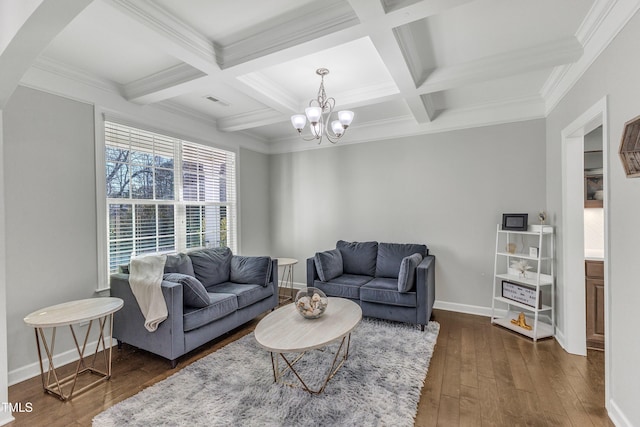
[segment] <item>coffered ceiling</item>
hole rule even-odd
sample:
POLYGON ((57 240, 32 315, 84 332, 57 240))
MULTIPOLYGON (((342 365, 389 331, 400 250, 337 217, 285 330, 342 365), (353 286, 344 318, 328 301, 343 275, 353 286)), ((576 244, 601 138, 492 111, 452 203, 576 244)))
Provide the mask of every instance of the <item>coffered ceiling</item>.
POLYGON ((320 79, 314 71, 321 66, 331 70, 324 82, 328 96, 336 98, 337 108, 354 110, 355 120, 343 140, 352 142, 544 117, 561 97, 580 63, 584 69, 597 55, 587 46, 611 19, 612 0, 236 0, 94 0, 54 38, 33 66, 62 70, 93 82, 99 82, 131 103, 157 106, 211 123, 223 132, 239 132, 278 150, 294 149, 300 142, 290 123, 290 115, 301 112, 318 90, 320 79))

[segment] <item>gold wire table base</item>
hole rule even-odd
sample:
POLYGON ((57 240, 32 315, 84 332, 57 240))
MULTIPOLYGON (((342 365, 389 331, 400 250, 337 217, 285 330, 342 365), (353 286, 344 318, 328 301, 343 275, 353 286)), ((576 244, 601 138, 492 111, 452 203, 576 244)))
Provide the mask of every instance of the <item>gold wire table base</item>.
POLYGON ((280 288, 288 290, 289 295, 281 296, 278 298, 280 303, 293 300, 293 272, 294 264, 283 265, 283 276, 280 282, 280 288))
POLYGON ((79 358, 76 367, 75 372, 63 378, 59 378, 53 361, 56 333, 56 327, 52 327, 51 342, 49 346, 43 328, 38 327, 34 329, 35 333, 42 383, 44 391, 57 397, 63 401, 70 400, 74 394, 83 392, 103 381, 108 380, 111 376, 112 346, 112 338, 110 333, 108 351, 105 344, 104 330, 108 317, 111 333, 113 326, 113 313, 98 319, 100 331, 98 340, 90 366, 86 365, 84 355, 94 319, 89 321, 86 334, 81 349, 73 325, 69 325, 79 358), (75 391, 78 376, 86 373, 98 375, 98 379, 75 391), (102 345, 103 357, 106 372, 95 368, 95 363, 102 345), (44 370, 41 341, 49 363, 47 371, 44 370), (71 383, 70 389, 66 395, 62 388, 71 383))
POLYGON ((283 375, 289 370, 291 370, 300 383, 303 389, 311 394, 321 394, 325 389, 328 383, 343 365, 347 359, 349 354, 350 338, 350 332, 347 336, 343 337, 333 359, 330 369, 320 388, 315 390, 309 387, 302 378, 299 372, 295 370, 294 365, 304 356, 306 352, 302 352, 291 361, 287 359, 283 353, 276 353, 270 352, 274 377, 274 382, 294 387, 298 386, 297 384, 289 383, 283 381, 283 375), (281 357, 287 365, 280 371, 278 364, 278 359, 277 354, 281 357))

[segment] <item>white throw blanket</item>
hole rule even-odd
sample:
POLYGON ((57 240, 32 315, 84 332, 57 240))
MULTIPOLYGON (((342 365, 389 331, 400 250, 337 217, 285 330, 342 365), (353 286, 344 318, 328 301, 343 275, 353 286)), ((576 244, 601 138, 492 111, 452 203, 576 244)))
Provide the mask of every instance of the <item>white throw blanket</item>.
POLYGON ((145 318, 144 326, 148 331, 153 332, 157 329, 158 325, 167 318, 168 314, 167 306, 162 293, 161 286, 166 259, 166 255, 154 255, 131 259, 130 272, 129 281, 131 289, 145 318))

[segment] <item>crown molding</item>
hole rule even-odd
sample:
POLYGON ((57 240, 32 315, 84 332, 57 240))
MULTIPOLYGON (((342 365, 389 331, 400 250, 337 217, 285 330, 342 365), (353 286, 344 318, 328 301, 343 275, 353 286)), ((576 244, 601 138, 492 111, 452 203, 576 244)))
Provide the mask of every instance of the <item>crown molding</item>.
MULTIPOLYGON (((272 80, 266 77, 263 73, 257 72, 246 74, 236 78, 239 82, 259 93, 267 100, 269 106, 283 113, 288 113, 295 112, 299 107, 300 103, 289 91, 277 84, 272 80)), ((256 96, 248 93, 251 96, 256 96)))
POLYGON ((185 62, 207 74, 212 74, 220 71, 216 46, 206 37, 155 3, 150 1, 114 0, 102 0, 120 12, 141 24, 146 28, 150 30, 152 38, 156 39, 156 46, 161 50, 185 62))
POLYGON ((156 107, 165 111, 180 115, 186 117, 194 118, 198 120, 204 124, 211 126, 217 126, 217 120, 213 117, 173 101, 169 100, 164 101, 153 104, 156 107))
POLYGON ((218 119, 217 122, 219 130, 225 132, 231 132, 250 129, 255 127, 277 123, 287 120, 287 117, 282 113, 268 108, 235 115, 218 119))
POLYGON ((373 141, 393 139, 479 127, 497 125, 521 121, 544 119, 544 101, 541 97, 535 96, 490 103, 464 108, 447 110, 439 112, 437 121, 422 123, 417 123, 412 115, 406 115, 385 120, 362 123, 350 128, 348 133, 336 145, 325 143, 319 145, 314 142, 302 141, 298 138, 290 137, 271 142, 270 154, 278 154, 316 149, 328 148, 337 146, 364 143, 373 141))
POLYGON ((325 3, 319 4, 313 3, 304 15, 289 15, 279 20, 267 22, 260 28, 251 29, 253 33, 237 40, 227 42, 221 41, 222 46, 220 50, 222 58, 221 65, 223 69, 235 66, 269 54, 311 41, 341 30, 355 26, 361 22, 346 2, 339 2, 332 4, 328 7, 325 3))
POLYGON ((157 102, 188 92, 183 86, 192 86, 196 83, 199 87, 198 79, 208 78, 208 75, 188 64, 183 63, 158 72, 129 83, 124 86, 124 93, 126 98, 130 101, 142 104, 157 102))
POLYGON ((597 0, 589 12, 583 23, 576 33, 576 38, 585 40, 584 52, 578 61, 570 65, 554 71, 542 88, 542 94, 546 102, 544 114, 549 115, 553 110, 593 63, 640 8, 640 0, 597 0))
POLYGON ((419 93, 430 93, 476 83, 483 81, 519 74, 523 72, 566 64, 578 60, 583 52, 582 47, 576 38, 572 36, 548 43, 533 46, 527 49, 521 49, 495 55, 478 60, 435 69, 418 89, 419 93))
POLYGON ((32 63, 32 68, 66 79, 106 92, 116 94, 120 96, 124 93, 124 87, 110 80, 97 77, 93 74, 78 68, 70 66, 47 56, 41 55, 32 63))

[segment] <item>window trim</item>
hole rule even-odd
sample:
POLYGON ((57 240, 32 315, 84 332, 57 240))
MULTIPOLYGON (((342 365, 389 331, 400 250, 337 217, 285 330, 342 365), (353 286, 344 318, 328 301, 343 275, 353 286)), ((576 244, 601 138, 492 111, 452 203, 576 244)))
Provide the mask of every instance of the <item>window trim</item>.
POLYGON ((238 148, 232 148, 228 146, 209 143, 199 138, 180 134, 170 130, 144 124, 143 122, 127 119, 95 106, 94 111, 96 183, 96 205, 97 245, 97 268, 98 266, 96 293, 110 290, 109 278, 110 274, 108 261, 109 253, 109 245, 107 207, 106 186, 105 175, 106 171, 105 140, 105 122, 108 121, 150 132, 161 134, 169 137, 196 144, 233 153, 235 157, 235 206, 231 207, 230 212, 235 218, 235 236, 234 236, 236 251, 240 251, 240 227, 241 217, 240 213, 239 154, 238 148))

